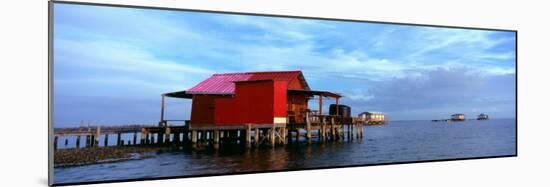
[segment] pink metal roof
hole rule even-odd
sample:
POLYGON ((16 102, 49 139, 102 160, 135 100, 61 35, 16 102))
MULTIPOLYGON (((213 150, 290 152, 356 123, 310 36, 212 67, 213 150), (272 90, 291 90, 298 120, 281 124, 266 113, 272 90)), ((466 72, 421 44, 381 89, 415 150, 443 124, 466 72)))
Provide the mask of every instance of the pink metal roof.
POLYGON ((186 93, 191 94, 234 94, 235 86, 235 82, 246 81, 269 80, 285 80, 289 82, 296 78, 300 79, 307 89, 309 89, 308 85, 303 76, 301 71, 274 71, 270 72, 252 72, 234 73, 214 74, 209 78, 199 83, 193 87, 187 90, 186 93))

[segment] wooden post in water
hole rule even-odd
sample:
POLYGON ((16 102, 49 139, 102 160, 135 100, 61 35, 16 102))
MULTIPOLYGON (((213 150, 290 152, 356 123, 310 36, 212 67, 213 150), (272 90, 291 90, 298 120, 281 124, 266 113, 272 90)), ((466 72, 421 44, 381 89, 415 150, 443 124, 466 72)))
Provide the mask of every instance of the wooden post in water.
POLYGON ((221 143, 224 141, 225 131, 221 130, 220 131, 219 133, 221 134, 219 134, 220 142, 221 143))
POLYGON ((198 135, 196 130, 193 130, 192 133, 192 139, 191 137, 192 141, 193 147, 195 147, 198 139, 197 135, 198 137, 198 135))
POLYGON ((78 135, 76 141, 76 148, 79 149, 80 147, 80 141, 81 137, 82 136, 78 135))
POLYGON ((108 147, 108 140, 109 134, 105 134, 104 141, 104 147, 108 147))
POLYGON ((220 131, 218 130, 214 130, 213 139, 214 137, 214 143, 217 144, 219 143, 220 135, 220 131))
POLYGON ((99 147, 99 143, 101 132, 101 126, 97 126, 96 131, 94 142, 94 147, 99 147))
POLYGON ((324 121, 323 124, 321 126, 321 138, 323 142, 326 140, 326 125, 324 121))
POLYGON ((286 125, 282 127, 281 131, 283 140, 282 139, 284 145, 288 144, 288 142, 286 136, 287 136, 286 133, 286 125))
POLYGON ((134 131, 133 138, 133 145, 136 145, 137 143, 137 131, 134 131))
POLYGON ((240 130, 239 133, 239 139, 240 143, 246 143, 247 136, 246 132, 247 134, 247 129, 243 130, 240 130))
POLYGON ((163 144, 164 142, 164 138, 165 140, 164 135, 164 131, 163 133, 161 129, 160 132, 159 130, 157 137, 158 135, 157 140, 157 144, 163 144))
POLYGON ((121 142, 120 144, 121 140, 121 134, 119 131, 117 134, 117 144, 115 145, 120 146, 121 146, 121 142))
POLYGON ((201 142, 205 142, 207 138, 207 134, 206 130, 203 130, 201 133, 201 142))
POLYGON ((189 138, 188 135, 189 137, 189 131, 184 130, 183 133, 182 142, 188 142, 189 138))
POLYGON ((58 136, 55 136, 54 139, 54 146, 53 146, 55 151, 56 150, 57 150, 58 145, 57 147, 58 141, 58 136))
POLYGON ((216 129, 213 133, 214 149, 218 149, 219 147, 220 135, 220 131, 216 129))
POLYGON ((174 137, 173 139, 175 140, 173 140, 177 145, 180 141, 180 132, 179 131, 175 131, 172 133, 174 137))
POLYGON ((306 139, 309 140, 311 139, 311 122, 309 118, 309 114, 307 112, 306 114, 306 139))
POLYGON ((259 139, 260 135, 259 128, 255 126, 254 129, 254 144, 256 147, 259 146, 259 139))
POLYGON ((90 147, 89 146, 89 137, 90 139, 89 135, 86 135, 85 138, 85 143, 84 148, 90 147))
POLYGON ((164 120, 165 106, 165 95, 163 94, 160 96, 162 97, 161 106, 161 120, 160 124, 162 125, 166 125, 168 124, 164 124, 164 120))
POLYGON ((247 124, 246 135, 246 147, 249 148, 251 147, 251 125, 249 124, 247 124))
POLYGON ((276 140, 275 135, 275 131, 276 129, 274 125, 271 129, 270 138, 272 147, 275 147, 275 138, 276 140))
POLYGON ((165 130, 165 143, 168 144, 170 143, 171 130, 170 127, 166 127, 165 130))
POLYGON ((141 128, 140 145, 141 143, 141 145, 146 144, 146 130, 145 128, 141 128))
POLYGON ((94 147, 94 144, 95 140, 93 139, 95 139, 93 134, 91 135, 90 136, 90 141, 89 139, 90 144, 89 145, 90 147, 94 147))
POLYGON ((331 118, 331 128, 330 126, 331 130, 330 128, 331 134, 331 140, 333 141, 335 138, 335 119, 333 118, 331 118))

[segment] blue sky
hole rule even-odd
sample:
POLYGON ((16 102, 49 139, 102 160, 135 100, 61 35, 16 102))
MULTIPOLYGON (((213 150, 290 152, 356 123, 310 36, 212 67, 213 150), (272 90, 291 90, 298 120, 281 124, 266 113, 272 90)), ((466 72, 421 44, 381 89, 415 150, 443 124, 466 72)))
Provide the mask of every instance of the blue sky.
MULTIPOLYGON (((55 126, 75 126, 82 120, 104 125, 143 124, 157 123, 160 115, 160 93, 185 90, 215 73, 255 71, 302 70, 311 89, 332 91, 345 95, 341 103, 352 107, 352 114, 368 111, 386 112, 392 120, 440 119, 447 118, 451 113, 461 112, 471 116, 484 112, 495 118, 513 118, 515 114, 515 33, 507 32, 458 29, 382 24, 282 18, 159 10, 106 7, 83 5, 54 4, 54 116, 55 126)), ((190 100, 167 99, 167 119, 189 119, 190 100)), ((316 108, 318 103, 312 100, 309 107, 316 108)))

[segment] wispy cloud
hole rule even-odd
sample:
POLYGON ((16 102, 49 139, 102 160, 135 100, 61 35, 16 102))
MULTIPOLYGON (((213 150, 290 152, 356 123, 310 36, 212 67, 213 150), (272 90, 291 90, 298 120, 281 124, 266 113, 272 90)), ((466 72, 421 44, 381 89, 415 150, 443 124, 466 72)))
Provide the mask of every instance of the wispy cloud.
MULTIPOLYGON (((417 103, 427 103, 435 101, 447 104, 443 106, 424 105, 409 109, 417 112, 449 109, 453 106, 439 95, 454 96, 458 93, 471 94, 471 99, 480 102, 499 94, 491 92, 475 92, 477 81, 515 75, 515 37, 513 33, 473 30, 418 27, 412 26, 343 22, 204 13, 56 4, 54 45, 56 94, 67 96, 97 96, 145 98, 158 97, 159 93, 187 89, 214 73, 248 71, 262 71, 298 69, 303 71, 309 83, 314 89, 327 90, 343 93, 356 112, 362 110, 393 111, 397 118, 411 117, 398 111, 398 107, 413 106, 417 103), (464 91, 455 90, 460 86, 464 91)), ((505 79, 494 82, 509 85, 515 82, 505 79)), ((502 107, 502 103, 492 102, 493 106, 502 107)))

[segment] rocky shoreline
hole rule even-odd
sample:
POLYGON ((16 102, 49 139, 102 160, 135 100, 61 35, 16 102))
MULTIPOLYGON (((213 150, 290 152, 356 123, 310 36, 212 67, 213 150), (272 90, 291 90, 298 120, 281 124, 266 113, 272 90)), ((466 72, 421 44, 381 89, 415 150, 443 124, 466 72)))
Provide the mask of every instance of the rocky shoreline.
POLYGON ((96 147, 92 148, 70 149, 66 149, 56 150, 54 153, 54 167, 63 167, 78 166, 102 163, 116 162, 130 160, 143 159, 152 157, 157 153, 171 148, 166 147, 133 146, 132 146, 127 147, 96 147))

